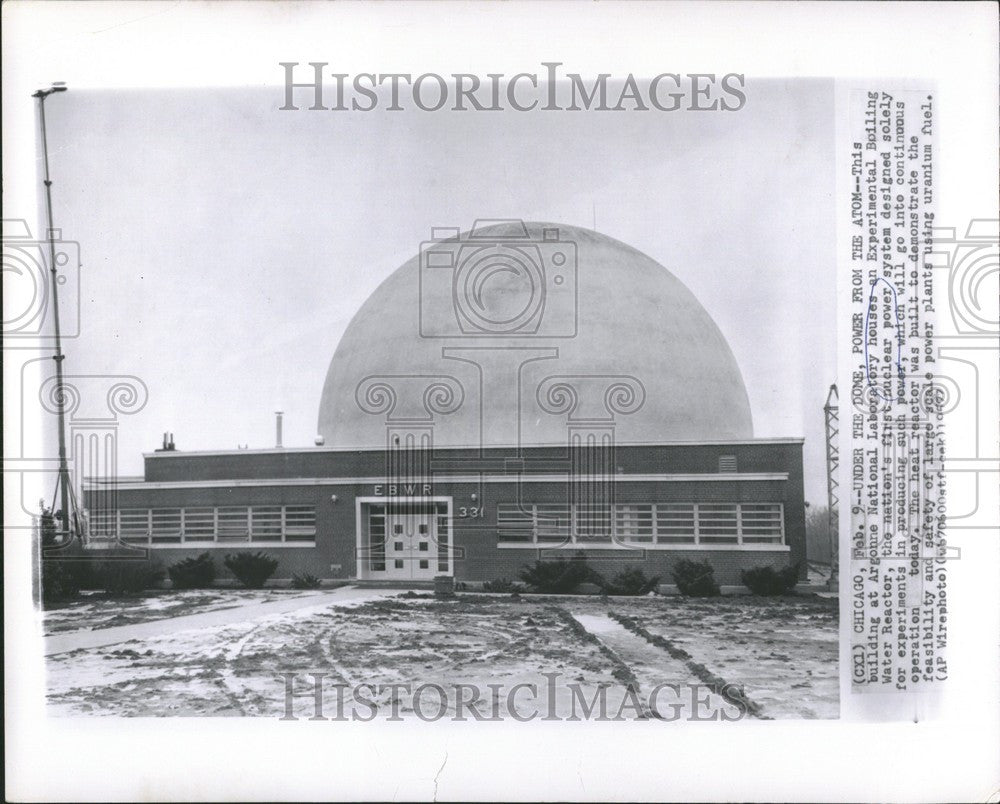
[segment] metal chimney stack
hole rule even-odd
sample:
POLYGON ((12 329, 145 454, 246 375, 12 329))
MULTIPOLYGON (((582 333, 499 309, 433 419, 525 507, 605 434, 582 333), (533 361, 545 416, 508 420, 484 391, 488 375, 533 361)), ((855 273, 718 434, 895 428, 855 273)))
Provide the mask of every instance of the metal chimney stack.
POLYGON ((275 411, 276 419, 276 448, 283 448, 282 439, 282 429, 283 411, 275 411))

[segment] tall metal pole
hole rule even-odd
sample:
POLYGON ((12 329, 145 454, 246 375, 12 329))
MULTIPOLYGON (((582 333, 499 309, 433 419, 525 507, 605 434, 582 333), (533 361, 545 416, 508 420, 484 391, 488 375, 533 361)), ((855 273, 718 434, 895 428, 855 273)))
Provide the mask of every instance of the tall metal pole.
POLYGON ((832 592, 839 588, 839 479, 838 475, 839 465, 839 396, 836 384, 832 384, 824 408, 825 419, 828 505, 828 527, 831 556, 831 574, 828 587, 832 592))
POLYGON ((64 357, 61 346, 61 334, 58 301, 58 276, 55 251, 51 188, 52 182, 50 178, 44 103, 49 94, 67 91, 65 86, 55 85, 47 90, 39 90, 31 96, 38 99, 40 116, 44 166, 44 182, 45 188, 48 230, 47 234, 52 290, 52 308, 54 321, 55 351, 54 359, 56 366, 56 397, 58 420, 59 494, 61 500, 60 521, 62 531, 69 539, 70 531, 70 512, 69 477, 66 452, 63 373, 63 365, 64 357))

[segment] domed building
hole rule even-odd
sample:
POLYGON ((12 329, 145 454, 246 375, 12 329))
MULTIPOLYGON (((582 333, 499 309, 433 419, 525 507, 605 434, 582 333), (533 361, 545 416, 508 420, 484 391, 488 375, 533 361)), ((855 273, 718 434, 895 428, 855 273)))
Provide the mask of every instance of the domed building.
POLYGON ((279 577, 307 572, 322 578, 417 584, 445 575, 470 584, 517 576, 522 565, 582 553, 605 576, 636 565, 667 582, 679 559, 708 560, 722 585, 737 585, 742 568, 800 562, 805 558, 802 439, 754 439, 749 401, 739 367, 721 331, 692 293, 667 269, 632 247, 593 231, 559 223, 479 222, 468 231, 435 230, 414 257, 390 275, 358 310, 333 354, 320 400, 317 447, 181 453, 170 446, 146 455, 144 480, 117 484, 114 506, 97 506, 108 494, 96 480, 85 490, 95 528, 133 544, 176 551, 170 560, 215 547, 262 549, 280 559, 279 577))
POLYGON ((385 441, 380 422, 357 396, 358 383, 368 376, 403 377, 418 372, 453 378, 460 385, 465 401, 433 430, 435 446, 565 445, 566 422, 539 406, 535 391, 547 376, 620 375, 638 380, 645 392, 642 408, 616 421, 618 443, 647 443, 752 438, 750 408, 741 373, 723 334, 693 294, 665 268, 635 249, 591 230, 555 224, 504 222, 424 245, 420 253, 389 276, 366 301, 345 331, 330 364, 320 406, 318 431, 330 446, 381 447, 385 441), (566 260, 562 267, 544 263, 563 254, 566 260), (519 420, 517 432, 510 427, 513 416, 519 420), (437 256, 443 267, 429 264, 437 256))

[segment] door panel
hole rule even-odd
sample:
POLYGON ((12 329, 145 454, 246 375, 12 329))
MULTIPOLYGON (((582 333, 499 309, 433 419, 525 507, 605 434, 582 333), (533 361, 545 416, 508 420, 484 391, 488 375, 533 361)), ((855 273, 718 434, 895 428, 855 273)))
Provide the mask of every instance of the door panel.
POLYGON ((434 506, 400 506, 389 506, 386 521, 386 577, 396 579, 429 580, 438 574, 437 568, 436 511, 434 506))

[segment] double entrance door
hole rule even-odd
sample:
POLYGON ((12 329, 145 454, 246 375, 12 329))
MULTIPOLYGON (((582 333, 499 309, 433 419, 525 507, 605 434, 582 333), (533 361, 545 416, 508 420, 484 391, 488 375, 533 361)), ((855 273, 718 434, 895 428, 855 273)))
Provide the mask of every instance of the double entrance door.
POLYGON ((439 574, 438 565, 437 516, 434 505, 388 505, 386 513, 386 538, 385 551, 386 565, 385 578, 429 580, 439 574))

